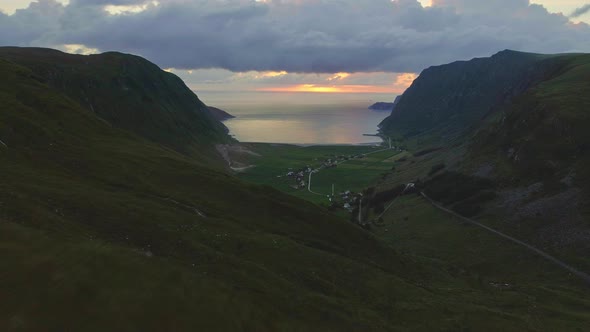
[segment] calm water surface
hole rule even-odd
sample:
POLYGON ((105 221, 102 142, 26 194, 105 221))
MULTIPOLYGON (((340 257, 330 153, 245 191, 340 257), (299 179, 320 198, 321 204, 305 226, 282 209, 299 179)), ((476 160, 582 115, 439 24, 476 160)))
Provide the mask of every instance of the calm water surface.
MULTIPOLYGON (((304 144, 363 144, 381 142, 378 137, 363 136, 363 134, 376 134, 377 126, 390 113, 371 111, 366 108, 375 101, 365 96, 360 96, 355 99, 350 96, 346 98, 323 98, 300 93, 287 95, 281 97, 274 95, 270 98, 264 94, 257 98, 251 99, 243 97, 230 100, 221 99, 214 103, 209 99, 202 98, 206 103, 223 109, 236 117, 225 122, 231 133, 238 140, 244 142, 262 142, 304 144)), ((383 96, 385 102, 392 97, 383 96)))

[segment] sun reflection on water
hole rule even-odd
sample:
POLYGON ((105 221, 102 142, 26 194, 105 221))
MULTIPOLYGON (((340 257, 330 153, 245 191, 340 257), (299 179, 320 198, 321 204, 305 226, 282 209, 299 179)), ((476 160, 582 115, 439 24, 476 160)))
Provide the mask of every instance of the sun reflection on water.
POLYGON ((329 111, 325 109, 320 112, 301 111, 284 114, 252 114, 240 116, 225 122, 231 133, 239 140, 245 142, 263 142, 305 144, 358 144, 379 142, 379 138, 362 135, 376 133, 378 123, 386 117, 386 113, 373 112, 368 110, 348 110, 336 109, 329 111))

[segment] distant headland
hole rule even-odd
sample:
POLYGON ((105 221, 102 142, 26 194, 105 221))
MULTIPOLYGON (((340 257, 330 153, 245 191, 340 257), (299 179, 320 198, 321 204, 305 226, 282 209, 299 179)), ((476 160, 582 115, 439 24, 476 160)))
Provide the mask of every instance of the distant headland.
POLYGON ((223 121, 234 118, 236 117, 218 108, 210 106, 208 106, 208 108, 210 112, 215 119, 219 121, 223 121))
POLYGON ((401 96, 397 96, 394 102, 377 102, 370 106, 369 107, 368 109, 376 111, 392 111, 393 109, 397 104, 398 103, 401 96))

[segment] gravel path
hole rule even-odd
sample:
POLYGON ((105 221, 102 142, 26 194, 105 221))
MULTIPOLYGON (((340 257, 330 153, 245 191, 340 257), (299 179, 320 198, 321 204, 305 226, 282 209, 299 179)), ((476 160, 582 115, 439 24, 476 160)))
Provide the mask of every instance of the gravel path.
POLYGON ((580 271, 564 262, 546 253, 545 252, 526 243, 489 227, 473 220, 462 216, 451 210, 444 207, 427 196, 425 193, 421 192, 421 195, 435 207, 464 221, 480 227, 501 237, 524 247, 538 255, 550 261, 573 274, 590 284, 590 275, 584 272, 580 271))

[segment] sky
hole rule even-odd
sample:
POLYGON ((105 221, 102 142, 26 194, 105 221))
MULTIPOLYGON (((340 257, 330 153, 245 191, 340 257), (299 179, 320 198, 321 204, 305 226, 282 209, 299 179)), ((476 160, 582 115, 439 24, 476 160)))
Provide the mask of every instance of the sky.
POLYGON ((73 53, 87 54, 113 50, 141 55, 179 76, 197 92, 212 93, 248 91, 331 94, 389 94, 393 97, 406 89, 423 69, 433 65, 491 55, 505 49, 544 53, 590 52, 590 1, 578 0, 252 0, 0 0, 0 45, 33 46, 50 47, 73 53))

